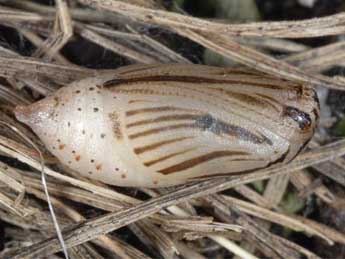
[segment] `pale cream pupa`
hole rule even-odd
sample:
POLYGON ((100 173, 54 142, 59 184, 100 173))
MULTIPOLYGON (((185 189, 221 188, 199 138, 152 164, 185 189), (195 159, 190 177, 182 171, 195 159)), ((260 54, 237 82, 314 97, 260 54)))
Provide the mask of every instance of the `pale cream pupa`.
POLYGON ((30 126, 50 151, 65 165, 85 176, 110 184, 121 186, 157 187, 180 184, 189 180, 217 175, 246 173, 275 164, 288 162, 298 154, 312 137, 319 115, 319 106, 316 93, 310 86, 288 82, 250 71, 239 69, 220 68, 198 65, 159 65, 130 66, 73 83, 59 90, 51 96, 29 106, 16 107, 15 114, 18 120, 30 126))

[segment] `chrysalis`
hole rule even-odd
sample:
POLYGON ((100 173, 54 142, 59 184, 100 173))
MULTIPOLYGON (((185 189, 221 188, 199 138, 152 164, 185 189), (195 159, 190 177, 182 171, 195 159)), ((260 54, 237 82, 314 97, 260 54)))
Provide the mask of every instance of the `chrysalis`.
POLYGON ((130 66, 73 83, 58 90, 55 94, 29 106, 20 106, 15 109, 16 118, 31 127, 51 152, 65 165, 86 176, 110 184, 121 186, 157 187, 180 184, 192 179, 218 175, 247 173, 256 169, 268 167, 273 164, 288 162, 298 154, 312 137, 319 115, 319 106, 317 96, 311 86, 289 82, 247 70, 222 68, 198 65, 159 65, 130 66))

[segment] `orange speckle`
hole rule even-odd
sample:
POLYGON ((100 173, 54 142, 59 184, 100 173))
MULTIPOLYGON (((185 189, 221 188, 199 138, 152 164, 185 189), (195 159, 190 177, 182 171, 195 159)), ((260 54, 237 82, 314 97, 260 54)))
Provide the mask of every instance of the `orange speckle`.
POLYGON ((62 144, 60 146, 59 144, 59 149, 62 150, 64 149, 66 145, 62 144))
POLYGON ((154 179, 153 184, 157 185, 159 183, 157 182, 159 181, 155 180, 154 179))
POLYGON ((77 155, 75 158, 76 161, 80 161, 81 157, 80 155, 77 155))
POLYGON ((121 177, 123 179, 125 179, 127 177, 126 174, 122 174, 121 177))
POLYGON ((101 164, 97 164, 96 166, 96 170, 98 170, 98 171, 102 169, 102 165, 101 164))

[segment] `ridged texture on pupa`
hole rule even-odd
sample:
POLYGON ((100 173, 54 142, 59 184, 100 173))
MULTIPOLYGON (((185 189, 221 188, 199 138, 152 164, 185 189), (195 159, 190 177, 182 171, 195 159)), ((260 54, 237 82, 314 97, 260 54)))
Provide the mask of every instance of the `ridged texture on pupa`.
POLYGON ((86 176, 111 184, 123 186, 135 186, 158 187, 183 183, 190 179, 215 175, 244 173, 274 164, 287 162, 294 158, 312 137, 319 114, 319 108, 316 94, 310 86, 300 85, 280 80, 245 70, 219 68, 196 65, 140 65, 123 68, 92 78, 85 79, 62 88, 53 95, 28 107, 17 107, 15 112, 18 119, 30 126, 42 140, 50 151, 64 164, 86 176))

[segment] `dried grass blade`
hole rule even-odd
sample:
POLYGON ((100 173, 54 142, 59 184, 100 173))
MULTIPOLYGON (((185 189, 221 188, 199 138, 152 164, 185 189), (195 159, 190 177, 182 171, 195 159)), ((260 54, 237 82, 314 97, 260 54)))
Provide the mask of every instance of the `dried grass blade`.
MULTIPOLYGON (((68 229, 63 232, 67 247, 72 247, 90 240, 94 237, 104 234, 144 218, 157 212, 162 209, 172 205, 209 194, 214 193, 233 187, 237 185, 268 178, 272 176, 291 172, 302 169, 309 166, 341 156, 345 154, 345 139, 319 148, 317 148, 302 155, 289 164, 281 166, 277 166, 263 170, 260 170, 255 173, 236 177, 224 177, 207 180, 189 185, 172 192, 150 200, 129 208, 94 219, 87 221, 83 224, 68 229)), ((25 257, 31 258, 33 257, 50 255, 61 250, 57 238, 50 238, 37 244, 18 251, 11 257, 17 259, 25 257)))
POLYGON ((320 18, 298 21, 266 22, 243 24, 224 24, 184 15, 176 13, 159 10, 150 9, 137 6, 120 1, 108 0, 77 0, 81 3, 99 9, 119 13, 125 16, 133 17, 142 22, 163 26, 197 30, 201 30, 207 33, 217 33, 219 36, 225 34, 235 36, 257 36, 261 37, 266 36, 281 38, 297 38, 316 37, 341 34, 345 33, 345 26, 343 26, 345 19, 345 13, 341 13, 320 18))
POLYGON ((229 37, 212 33, 205 33, 182 29, 175 29, 178 33, 216 52, 262 72, 273 75, 273 76, 294 81, 321 86, 333 89, 341 90, 345 91, 345 84, 328 77, 319 75, 310 74, 306 73, 300 69, 282 61, 278 60, 247 47, 245 47, 231 40, 229 37))

